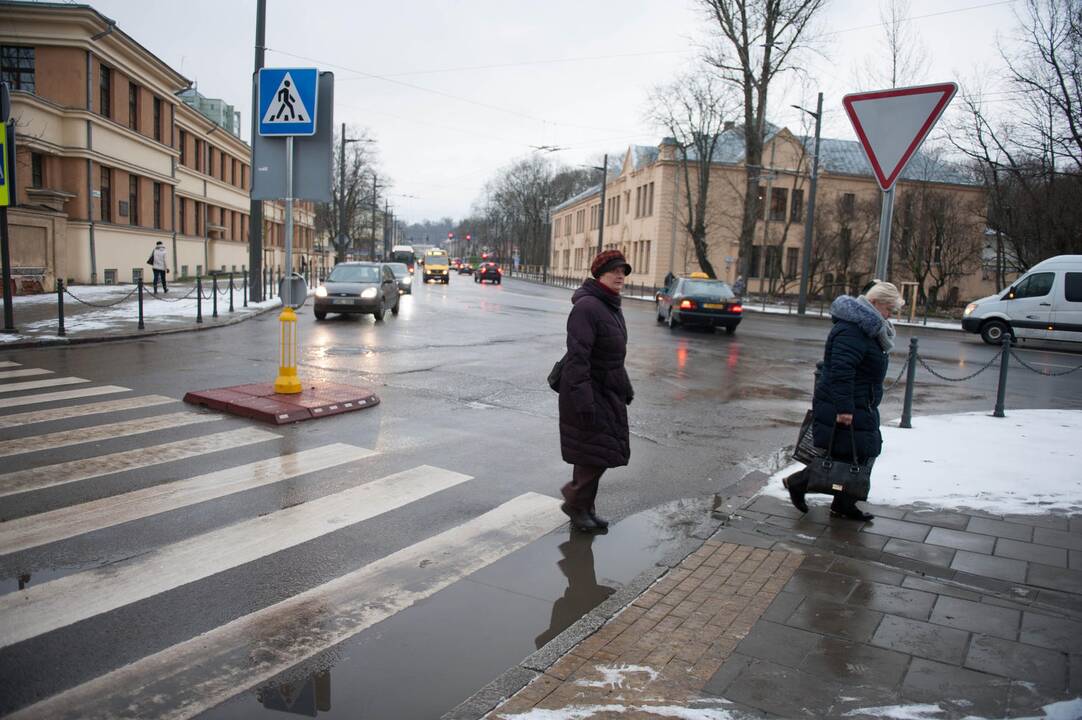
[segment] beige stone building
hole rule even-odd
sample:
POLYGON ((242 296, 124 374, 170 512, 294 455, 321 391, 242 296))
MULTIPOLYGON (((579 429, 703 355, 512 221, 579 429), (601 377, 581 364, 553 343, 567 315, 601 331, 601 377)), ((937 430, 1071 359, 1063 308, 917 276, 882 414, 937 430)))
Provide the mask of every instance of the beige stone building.
MULTIPOLYGON (((659 287, 669 271, 682 275, 702 269, 686 228, 687 188, 675 144, 665 140, 657 147, 631 146, 614 173, 611 169, 606 187, 603 243, 606 248, 619 247, 635 269, 628 282, 659 287)), ((917 156, 906 169, 896 188, 895 222, 890 279, 900 284, 914 280, 908 266, 922 253, 928 256, 927 266, 950 262, 944 243, 983 246, 984 259, 970 265, 962 277, 950 277, 940 290, 941 300, 962 301, 994 292, 990 262, 980 214, 984 191, 951 166, 926 154, 917 156), (924 236, 944 232, 921 221, 915 198, 936 197, 949 208, 951 234, 924 236)), ((881 195, 858 142, 823 138, 821 144, 812 258, 812 291, 833 294, 860 288, 873 274, 881 195)), ((747 285, 751 293, 796 294, 799 283, 813 139, 799 138, 784 128, 772 128, 764 149, 764 175, 759 190, 760 208, 747 285)), ((707 257, 718 277, 734 283, 738 274, 739 238, 745 181, 742 131, 731 127, 721 134, 711 171, 707 221, 707 257)), ((597 247, 600 185, 563 202, 552 210, 551 272, 560 276, 584 276, 597 247)), ((929 275, 923 284, 929 291, 936 279, 929 275)))
MULTIPOLYGON (((157 240, 166 244, 173 277, 193 276, 214 270, 241 271, 248 266, 248 229, 251 147, 227 128, 182 101, 178 93, 192 97, 191 83, 90 6, 0 1, 0 77, 9 84, 18 139, 16 205, 9 212, 12 264, 18 274, 39 278, 44 289, 51 289, 56 278, 78 283, 126 283, 148 274, 145 262, 157 240)), ((282 205, 264 203, 264 260, 267 268, 281 265, 284 254, 282 205)), ((314 206, 310 203, 295 203, 295 252, 308 260, 314 240, 314 206)))

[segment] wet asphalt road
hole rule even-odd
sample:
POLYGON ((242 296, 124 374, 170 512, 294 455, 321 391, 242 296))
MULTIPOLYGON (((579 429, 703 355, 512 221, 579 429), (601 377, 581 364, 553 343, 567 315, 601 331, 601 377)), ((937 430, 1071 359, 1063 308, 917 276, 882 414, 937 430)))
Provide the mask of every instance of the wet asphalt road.
MULTIPOLYGON (((555 396, 544 382, 549 368, 562 354, 570 291, 508 279, 502 286, 477 285, 467 276, 454 276, 450 285, 423 285, 402 299, 401 313, 377 324, 369 316, 313 319, 310 306, 300 311, 301 378, 372 386, 383 402, 374 409, 273 429, 282 437, 265 444, 2 498, 0 518, 10 520, 279 454, 343 441, 379 452, 362 464, 365 477, 377 478, 424 464, 470 475, 472 480, 396 510, 250 563, 0 650, 0 715, 80 683, 318 585, 456 525, 527 491, 556 496, 569 471, 559 458, 555 396)), ((678 543, 711 498, 751 471, 781 465, 810 398, 812 372, 829 325, 826 321, 749 313, 734 336, 660 326, 649 303, 627 300, 624 307, 630 333, 628 367, 637 395, 631 410, 632 465, 605 474, 598 511, 618 521, 609 535, 590 540, 558 530, 360 634, 255 693, 247 692, 204 714, 208 717, 258 717, 266 707, 332 697, 326 717, 435 718, 538 647, 678 543)), ((276 373, 276 313, 228 328, 114 344, 0 352, 0 359, 179 399, 189 390, 272 380, 276 373)), ((148 552, 154 548, 350 488, 358 479, 330 471, 263 487, 0 558, 0 594, 15 591, 19 575, 30 574, 30 585, 148 552)), ((936 380, 922 368, 918 373, 914 414, 990 410, 995 402, 996 368, 960 384, 936 380)), ((1051 379, 1012 366, 1006 408, 1082 408, 1082 372, 1051 379)), ((955 377, 974 372, 997 351, 960 332, 916 330, 923 356, 938 372, 955 377)), ((1035 367, 1058 372, 1082 364, 1082 352, 1050 345, 1018 350, 1035 367)), ((86 445, 5 459, 6 473, 88 456, 86 445)), ((92 454, 139 448, 145 436, 95 442, 92 454)), ((902 327, 889 379, 900 370, 910 331, 902 327)), ((169 430, 168 440, 193 439, 208 431, 199 425, 169 430)), ((884 419, 900 415, 900 386, 885 400, 884 419)), ((78 418, 50 424, 49 432, 94 425, 78 418)), ((5 428, 3 439, 27 438, 37 428, 5 428)), ((213 423, 217 431, 251 426, 232 417, 213 423)), ((125 413, 130 419, 156 414, 150 409, 125 413)))

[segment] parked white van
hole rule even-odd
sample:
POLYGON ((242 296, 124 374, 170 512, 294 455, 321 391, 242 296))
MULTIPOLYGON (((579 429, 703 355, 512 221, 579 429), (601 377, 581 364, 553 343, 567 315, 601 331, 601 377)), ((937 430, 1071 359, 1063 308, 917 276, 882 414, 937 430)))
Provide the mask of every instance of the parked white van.
POLYGON ((1005 333, 1010 333, 1015 338, 1075 341, 1082 342, 1082 255, 1062 255, 1045 260, 1035 265, 1004 291, 969 304, 964 311, 961 327, 968 332, 979 333, 987 344, 1001 344, 1005 333))

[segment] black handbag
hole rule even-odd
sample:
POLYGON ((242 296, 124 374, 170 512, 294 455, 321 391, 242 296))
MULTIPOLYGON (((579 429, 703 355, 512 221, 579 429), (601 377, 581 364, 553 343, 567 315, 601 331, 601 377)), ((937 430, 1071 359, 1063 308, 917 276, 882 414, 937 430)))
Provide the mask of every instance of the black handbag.
POLYGON ((793 459, 806 465, 810 464, 815 460, 825 455, 826 451, 824 449, 815 447, 813 440, 813 411, 809 409, 806 413, 801 425, 797 441, 792 454, 793 459))
POLYGON ((552 369, 548 375, 547 380, 549 387, 554 391, 558 393, 560 389, 560 385, 563 366, 566 358, 566 353, 565 356, 560 359, 554 364, 552 369))
POLYGON ((826 456, 815 459, 809 463, 805 471, 807 482, 806 492, 815 493, 838 494, 844 493, 859 501, 867 500, 870 488, 870 476, 871 468, 869 464, 861 464, 856 451, 855 430, 849 425, 852 453, 852 461, 839 460, 832 457, 833 442, 837 424, 832 430, 826 456))

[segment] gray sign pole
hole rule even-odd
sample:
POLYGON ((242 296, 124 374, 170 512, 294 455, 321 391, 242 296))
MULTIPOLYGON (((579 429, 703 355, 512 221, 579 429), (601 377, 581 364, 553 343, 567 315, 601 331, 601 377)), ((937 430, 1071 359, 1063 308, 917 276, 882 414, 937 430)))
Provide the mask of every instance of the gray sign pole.
POLYGON ((285 137, 286 143, 285 168, 286 181, 285 214, 284 228, 285 236, 285 276, 286 280, 283 284, 283 307, 292 307, 292 257, 293 233, 293 135, 285 137))
POLYGON ((880 280, 888 281, 887 275, 889 259, 892 221, 894 198, 894 185, 890 189, 883 192, 876 265, 874 277, 880 280))

